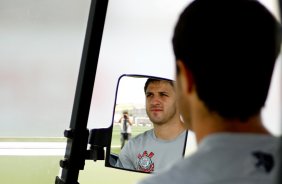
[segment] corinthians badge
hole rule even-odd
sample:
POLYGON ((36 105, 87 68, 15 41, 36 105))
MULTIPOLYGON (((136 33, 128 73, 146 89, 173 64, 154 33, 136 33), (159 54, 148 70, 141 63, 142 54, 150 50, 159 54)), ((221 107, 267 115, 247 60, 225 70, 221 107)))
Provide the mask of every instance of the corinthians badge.
POLYGON ((152 153, 151 151, 149 155, 146 150, 145 152, 144 150, 143 154, 138 153, 138 170, 145 172, 153 172, 154 170, 154 164, 151 159, 154 155, 153 151, 152 153))

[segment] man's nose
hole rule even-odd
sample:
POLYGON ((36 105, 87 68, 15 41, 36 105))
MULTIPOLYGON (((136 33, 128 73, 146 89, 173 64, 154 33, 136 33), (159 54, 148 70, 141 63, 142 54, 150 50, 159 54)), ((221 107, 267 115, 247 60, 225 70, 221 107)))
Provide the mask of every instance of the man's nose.
POLYGON ((154 96, 153 98, 152 96, 151 103, 152 105, 156 105, 160 104, 160 98, 158 96, 154 96))

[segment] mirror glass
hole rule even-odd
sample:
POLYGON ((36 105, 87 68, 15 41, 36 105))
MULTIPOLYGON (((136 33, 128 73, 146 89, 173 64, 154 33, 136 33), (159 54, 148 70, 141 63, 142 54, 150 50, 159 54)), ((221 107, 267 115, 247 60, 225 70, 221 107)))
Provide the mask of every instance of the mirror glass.
POLYGON ((111 146, 106 160, 107 166, 116 168, 148 173, 154 173, 158 172, 184 157, 187 137, 187 132, 183 125, 176 104, 175 92, 173 87, 174 82, 170 80, 148 76, 132 75, 122 75, 119 79, 117 87, 114 112, 113 114, 111 146), (145 92, 145 84, 148 84, 145 92))

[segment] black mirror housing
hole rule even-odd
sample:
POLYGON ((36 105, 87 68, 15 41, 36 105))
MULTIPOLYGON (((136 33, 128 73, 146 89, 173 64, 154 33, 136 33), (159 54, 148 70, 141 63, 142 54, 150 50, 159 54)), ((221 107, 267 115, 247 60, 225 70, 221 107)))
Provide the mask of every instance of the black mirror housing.
MULTIPOLYGON (((155 124, 149 118, 145 103, 146 99, 144 88, 149 78, 150 79, 164 81, 168 81, 173 86, 173 80, 151 76, 129 74, 125 74, 120 76, 117 84, 115 102, 113 109, 113 114, 111 127, 107 130, 106 134, 110 137, 105 138, 104 143, 99 143, 100 144, 107 148, 106 154, 105 165, 107 167, 129 171, 144 173, 155 173, 156 170, 163 169, 163 166, 167 167, 169 165, 179 159, 184 158, 186 143, 188 135, 188 131, 184 129, 181 134, 175 134, 176 138, 167 142, 174 142, 170 143, 164 144, 165 140, 159 139, 155 137, 155 140, 150 138, 154 146, 150 148, 147 146, 138 146, 138 149, 133 147, 129 148, 125 145, 129 143, 133 145, 130 139, 134 139, 138 136, 150 135, 149 137, 155 136, 154 131, 155 124), (133 154, 135 159, 130 161, 134 163, 138 160, 138 164, 133 166, 124 165, 124 153, 129 151, 132 156, 133 154), (164 159, 165 165, 155 159, 158 155, 164 159), (124 131, 125 127, 130 127, 130 133, 124 131), (147 163, 154 169, 145 169, 147 163), (128 125, 124 126, 126 120, 128 125), (126 112, 126 118, 124 115, 126 112), (164 154, 160 152, 165 152, 164 154), (174 150, 172 154, 172 150, 174 150)), ((179 124, 178 120, 175 124, 179 124)), ((94 138, 98 140, 102 138, 94 138)), ((96 144, 90 143, 97 146, 98 143, 96 144)))

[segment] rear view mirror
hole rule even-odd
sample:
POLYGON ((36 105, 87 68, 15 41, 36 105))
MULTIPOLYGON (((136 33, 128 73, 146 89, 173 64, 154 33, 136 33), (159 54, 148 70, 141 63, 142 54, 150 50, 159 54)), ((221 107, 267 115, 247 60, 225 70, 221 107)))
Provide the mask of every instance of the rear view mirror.
POLYGON ((188 132, 184 127, 180 117, 178 109, 176 108, 175 93, 173 86, 173 81, 167 79, 147 76, 133 75, 122 75, 118 80, 112 126, 112 133, 110 150, 107 151, 106 166, 121 169, 147 173, 156 173, 176 162, 184 157, 185 152, 185 148, 188 132), (150 77, 148 85, 145 92, 145 85, 150 77))

